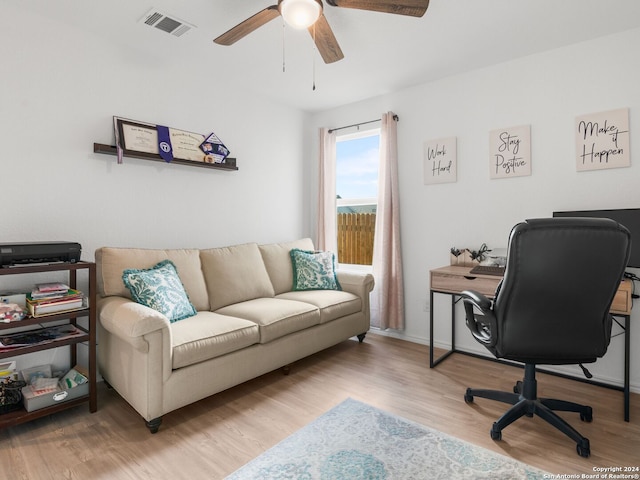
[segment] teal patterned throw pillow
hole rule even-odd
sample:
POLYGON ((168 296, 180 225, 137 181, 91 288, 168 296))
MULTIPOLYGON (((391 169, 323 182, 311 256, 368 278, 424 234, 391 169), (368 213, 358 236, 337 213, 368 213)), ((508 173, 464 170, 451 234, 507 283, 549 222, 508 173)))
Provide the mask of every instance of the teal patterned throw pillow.
POLYGON ((123 271, 123 282, 130 292, 134 301, 151 308, 163 314, 172 322, 184 319, 195 315, 197 311, 191 303, 177 272, 175 265, 169 260, 165 260, 148 269, 128 269, 123 271))
POLYGON ((312 290, 342 290, 337 278, 335 272, 335 255, 331 252, 317 252, 298 249, 292 249, 290 252, 293 268, 293 291, 312 290))

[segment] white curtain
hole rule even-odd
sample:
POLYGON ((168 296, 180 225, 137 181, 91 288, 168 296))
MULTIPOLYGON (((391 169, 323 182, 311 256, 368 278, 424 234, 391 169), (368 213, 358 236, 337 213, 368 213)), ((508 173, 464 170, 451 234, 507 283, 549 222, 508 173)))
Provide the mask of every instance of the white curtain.
POLYGON ((373 263, 373 272, 375 280, 375 287, 372 293, 371 304, 372 325, 384 329, 391 329, 402 330, 405 324, 404 311, 403 274, 400 235, 397 142, 397 117, 391 111, 382 115, 380 142, 380 161, 378 185, 378 201, 374 242, 373 263))
POLYGON ((335 132, 331 132, 326 128, 320 128, 320 153, 318 203, 318 213, 317 236, 316 249, 334 252, 337 256, 336 200, 336 136, 335 132))

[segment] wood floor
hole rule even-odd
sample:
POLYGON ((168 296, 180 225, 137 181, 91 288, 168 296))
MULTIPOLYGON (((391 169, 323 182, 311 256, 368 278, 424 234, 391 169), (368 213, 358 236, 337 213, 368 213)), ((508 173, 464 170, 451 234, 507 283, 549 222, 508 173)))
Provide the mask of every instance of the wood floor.
POLYGON ((590 440, 592 454, 587 460, 577 455, 574 442, 538 418, 523 418, 503 431, 503 441, 493 442, 489 435, 490 426, 508 406, 479 398, 471 405, 464 404, 463 395, 467 386, 510 390, 523 373, 520 369, 462 355, 454 355, 434 369, 428 369, 428 347, 370 333, 363 344, 351 340, 294 364, 288 377, 276 371, 165 416, 159 433, 151 435, 138 415, 113 391, 99 384, 99 411, 91 415, 85 405, 0 432, 0 477, 14 480, 33 479, 221 479, 348 397, 353 398, 543 469, 554 474, 594 474, 594 467, 640 467, 640 394, 631 394, 631 423, 623 422, 622 393, 544 374, 538 376, 540 396, 569 399, 586 399, 593 408, 593 423, 580 422, 577 414, 563 414, 564 418, 590 440))

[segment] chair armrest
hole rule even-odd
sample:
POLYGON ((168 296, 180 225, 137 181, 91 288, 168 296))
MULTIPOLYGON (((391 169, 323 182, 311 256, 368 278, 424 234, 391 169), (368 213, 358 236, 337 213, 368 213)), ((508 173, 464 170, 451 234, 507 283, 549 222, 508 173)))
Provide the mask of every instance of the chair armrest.
POLYGON ((491 300, 482 294, 478 292, 471 290, 466 290, 461 293, 463 300, 467 300, 473 304, 477 305, 478 308, 482 310, 486 310, 490 309, 492 304, 491 300))
POLYGON ((144 352, 148 351, 148 343, 143 337, 150 333, 164 329, 170 333, 170 323, 166 316, 155 310, 123 297, 113 296, 98 300, 98 318, 104 329, 135 347, 136 349, 144 352))
POLYGON ((478 292, 470 290, 461 292, 465 310, 466 324, 469 329, 476 340, 487 347, 494 347, 497 342, 497 322, 494 314, 492 310, 492 301, 482 294, 478 292))

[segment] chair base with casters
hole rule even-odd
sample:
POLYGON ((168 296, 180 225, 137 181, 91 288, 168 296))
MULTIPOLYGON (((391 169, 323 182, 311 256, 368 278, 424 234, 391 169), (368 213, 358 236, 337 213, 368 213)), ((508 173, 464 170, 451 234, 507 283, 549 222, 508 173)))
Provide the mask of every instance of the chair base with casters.
POLYGON ((590 447, 589 440, 578 432, 568 423, 553 411, 561 411, 576 412, 580 414, 580 420, 592 422, 592 407, 567 401, 537 397, 537 381, 535 377, 535 364, 526 364, 524 379, 517 382, 514 388, 514 393, 500 391, 468 388, 464 397, 465 403, 472 403, 475 397, 479 397, 498 401, 513 405, 493 425, 490 433, 492 440, 502 440, 502 430, 522 416, 532 417, 537 415, 544 420, 568 436, 576 442, 577 453, 585 458, 590 456, 590 447))

